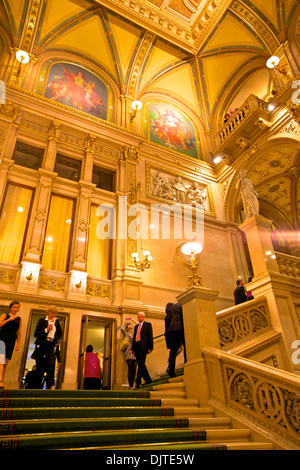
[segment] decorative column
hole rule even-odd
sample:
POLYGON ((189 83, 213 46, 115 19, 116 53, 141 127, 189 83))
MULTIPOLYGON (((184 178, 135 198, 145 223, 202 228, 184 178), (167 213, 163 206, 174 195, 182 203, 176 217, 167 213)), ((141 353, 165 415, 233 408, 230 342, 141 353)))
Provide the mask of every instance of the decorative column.
POLYGON ((87 266, 88 238, 90 216, 91 198, 91 194, 96 185, 82 180, 78 182, 80 190, 77 200, 73 234, 73 244, 72 249, 68 285, 68 298, 75 298, 73 299, 85 298, 86 288, 88 273, 86 272, 87 266))
POLYGON ((40 179, 35 194, 31 220, 28 229, 25 243, 24 256, 22 262, 22 269, 18 289, 19 292, 28 292, 37 293, 38 289, 39 274, 41 267, 42 253, 47 220, 51 197, 52 183, 57 174, 40 168, 38 171, 40 179))
POLYGON ((177 297, 178 302, 182 303, 187 362, 184 366, 184 381, 188 398, 196 398, 200 400, 200 406, 206 406, 210 396, 208 378, 206 364, 201 352, 203 347, 210 347, 219 349, 220 345, 214 301, 218 295, 218 292, 212 290, 204 287, 197 287, 193 286, 185 292, 177 297))
POLYGON ((45 153, 45 157, 44 161, 45 161, 43 168, 48 171, 54 171, 57 152, 57 143, 59 139, 60 124, 58 124, 54 122, 52 122, 49 130, 48 141, 48 145, 45 153))
POLYGON ((271 271, 279 273, 279 269, 274 252, 271 236, 271 227, 272 221, 265 218, 259 215, 254 215, 243 222, 238 228, 245 233, 246 237, 253 269, 254 276, 254 280, 267 274, 271 271))
POLYGON ((128 233, 128 228, 130 224, 134 220, 133 216, 128 217, 128 210, 131 205, 137 203, 137 195, 136 190, 137 186, 136 179, 136 167, 139 161, 140 154, 138 148, 134 146, 124 146, 122 149, 122 159, 120 162, 120 167, 124 176, 125 180, 124 190, 125 196, 119 196, 117 221, 118 225, 117 230, 118 235, 116 242, 116 264, 117 268, 115 272, 114 283, 114 303, 124 306, 128 306, 142 308, 143 306, 140 300, 140 287, 142 283, 140 275, 134 266, 131 255, 137 251, 137 239, 131 237, 128 233))

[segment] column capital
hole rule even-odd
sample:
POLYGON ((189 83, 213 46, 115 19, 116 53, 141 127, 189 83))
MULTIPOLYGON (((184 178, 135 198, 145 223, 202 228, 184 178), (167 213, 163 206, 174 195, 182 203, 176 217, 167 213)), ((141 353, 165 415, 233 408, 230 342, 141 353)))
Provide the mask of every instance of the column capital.
POLYGON ((273 222, 271 219, 268 219, 260 215, 254 215, 247 219, 241 224, 238 227, 241 231, 245 232, 254 227, 257 226, 261 227, 265 229, 270 229, 273 222))
POLYGON ((211 289, 204 287, 200 287, 194 286, 184 292, 175 298, 183 305, 188 302, 194 299, 208 300, 213 301, 218 297, 219 292, 211 290, 211 289))

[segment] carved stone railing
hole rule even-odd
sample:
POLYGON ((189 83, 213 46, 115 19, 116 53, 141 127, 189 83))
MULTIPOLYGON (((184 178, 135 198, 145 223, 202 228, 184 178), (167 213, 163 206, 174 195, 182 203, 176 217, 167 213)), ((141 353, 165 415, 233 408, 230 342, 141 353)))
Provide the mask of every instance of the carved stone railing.
POLYGON ((266 297, 260 297, 259 299, 249 301, 239 305, 222 311, 217 313, 217 321, 221 348, 225 350, 231 349, 239 345, 243 342, 248 341, 271 328, 270 317, 266 297))
POLYGON ((216 137, 216 143, 217 147, 221 145, 234 134, 237 130, 239 128, 248 120, 248 118, 258 110, 266 112, 267 110, 267 103, 264 101, 253 95, 250 95, 249 97, 243 104, 230 118, 218 132, 215 137, 216 137))
POLYGON ((279 269, 281 274, 284 274, 292 278, 299 279, 300 279, 300 258, 277 252, 276 253, 276 257, 279 269))
POLYGON ((300 402, 300 377, 290 373, 218 350, 210 348, 203 348, 202 352, 207 365, 211 394, 210 402, 234 416, 254 429, 258 429, 278 446, 287 449, 300 449, 300 420, 299 416, 300 402))

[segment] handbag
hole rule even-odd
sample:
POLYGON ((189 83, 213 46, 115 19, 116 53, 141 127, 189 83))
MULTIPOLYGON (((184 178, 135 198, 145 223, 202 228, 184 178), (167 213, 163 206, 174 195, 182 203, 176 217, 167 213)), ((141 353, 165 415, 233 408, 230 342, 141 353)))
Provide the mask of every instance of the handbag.
POLYGON ((125 336, 122 341, 120 347, 121 352, 123 352, 124 353, 127 349, 129 345, 129 338, 126 336, 125 336))

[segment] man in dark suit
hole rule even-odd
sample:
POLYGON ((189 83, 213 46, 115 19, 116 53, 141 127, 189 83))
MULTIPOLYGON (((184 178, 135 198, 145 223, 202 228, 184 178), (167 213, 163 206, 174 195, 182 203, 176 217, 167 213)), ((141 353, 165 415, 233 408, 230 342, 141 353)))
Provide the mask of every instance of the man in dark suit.
POLYGON ((138 367, 136 379, 136 388, 140 387, 142 377, 147 385, 152 382, 152 380, 145 364, 147 354, 151 353, 153 349, 153 338, 152 323, 145 321, 145 312, 138 312, 138 321, 139 323, 135 326, 132 345, 132 349, 136 357, 138 367))
POLYGON ((184 359, 186 363, 185 343, 184 332, 183 320, 182 307, 180 303, 172 304, 171 305, 165 319, 166 331, 166 336, 168 340, 167 346, 170 350, 169 357, 169 363, 168 367, 167 372, 171 378, 176 376, 175 369, 176 357, 181 346, 185 347, 184 348, 184 359))
POLYGON ((234 291, 235 305, 242 304, 240 303, 246 302, 247 298, 247 296, 245 292, 244 284, 242 280, 237 280, 236 282, 237 286, 234 291))
POLYGON ((35 350, 32 356, 36 361, 36 388, 42 388, 42 382, 45 371, 47 374, 46 382, 47 388, 51 388, 53 384, 48 381, 51 380, 52 364, 53 364, 55 347, 62 336, 62 330, 59 322, 55 315, 57 314, 57 310, 54 306, 48 308, 47 315, 45 318, 40 318, 37 324, 34 335, 37 338, 35 342, 35 350))

